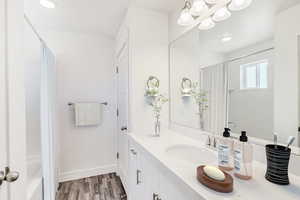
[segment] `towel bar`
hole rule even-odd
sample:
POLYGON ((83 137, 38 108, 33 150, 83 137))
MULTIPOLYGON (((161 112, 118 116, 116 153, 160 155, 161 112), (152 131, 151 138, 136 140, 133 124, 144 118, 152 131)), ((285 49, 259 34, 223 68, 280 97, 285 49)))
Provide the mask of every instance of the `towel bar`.
MULTIPOLYGON (((103 103, 98 103, 106 106, 108 105, 108 102, 101 102, 103 103)), ((69 102, 68 105, 70 106, 74 105, 74 103, 69 102)), ((86 103, 88 103, 87 101, 86 103)))

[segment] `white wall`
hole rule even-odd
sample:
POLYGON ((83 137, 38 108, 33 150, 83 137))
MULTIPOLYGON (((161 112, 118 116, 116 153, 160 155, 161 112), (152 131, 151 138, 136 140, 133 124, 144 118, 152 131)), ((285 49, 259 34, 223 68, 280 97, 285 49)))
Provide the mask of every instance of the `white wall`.
MULTIPOLYGON (((235 121, 237 128, 232 128, 231 126, 233 132, 239 134, 242 129, 248 132, 249 136, 263 139, 272 140, 273 138, 273 80, 274 50, 254 55, 243 59, 228 63, 230 82, 230 89, 238 90, 231 95, 235 95, 230 102, 229 112, 229 121, 235 121), (269 77, 268 84, 270 88, 267 90, 245 90, 243 91, 239 90, 240 85, 240 70, 239 68, 241 64, 245 64, 261 60, 268 59, 269 63, 268 70, 269 68, 269 77), (258 117, 257 112, 258 110, 260 114, 258 117), (245 103, 249 106, 244 107, 245 103), (264 121, 264 123, 260 122, 264 121)), ((226 55, 226 60, 233 59, 275 47, 273 38, 253 45, 237 50, 226 55)))
POLYGON ((40 79, 41 57, 41 49, 40 42, 32 30, 26 22, 24 22, 24 48, 26 49, 24 52, 25 74, 26 108, 26 125, 27 131, 27 153, 28 159, 39 159, 41 153, 40 118, 40 79))
MULTIPOLYGON (((200 129, 200 121, 198 113, 198 105, 196 105, 195 100, 191 97, 186 97, 182 98, 181 93, 181 82, 184 77, 191 79, 194 82, 200 82, 200 67, 205 67, 220 63, 224 60, 224 55, 211 52, 206 52, 200 51, 195 48, 184 47, 176 45, 179 40, 172 44, 170 55, 170 69, 171 89, 171 121, 178 124, 189 127, 200 129)), ((196 44, 199 38, 194 38, 196 44)))
MULTIPOLYGON (((300 87, 298 87, 298 129, 300 126, 300 87)), ((300 69, 300 40, 300 36, 298 36, 298 64, 299 68, 297 69, 300 69)), ((300 131, 298 134, 298 144, 300 147, 300 131)), ((298 76, 300 79, 300 70, 298 72, 298 76)), ((299 78, 298 80, 298 86, 300 83, 299 78)))
POLYGON ((170 84, 171 82, 170 92, 171 96, 170 97, 171 121, 182 125, 191 127, 200 128, 199 117, 196 113, 198 112, 198 107, 195 101, 192 97, 186 97, 182 98, 181 93, 181 83, 183 78, 189 78, 191 81, 199 83, 200 75, 198 58, 196 56, 197 52, 192 52, 187 48, 173 46, 175 48, 171 47, 170 54, 170 84))
POLYGON ((299 18, 300 20, 300 4, 284 11, 279 14, 276 19, 275 37, 276 55, 274 70, 274 119, 275 131, 282 135, 279 140, 285 141, 288 135, 297 135, 297 128, 299 124, 299 115, 298 110, 299 104, 299 71, 298 48, 298 37, 300 34, 299 18))
POLYGON ((77 33, 46 31, 43 35, 49 46, 56 53, 57 65, 57 82, 59 118, 60 152, 60 179, 65 180, 96 175, 100 173, 106 173, 111 171, 115 171, 116 163, 116 109, 115 86, 114 80, 115 74, 115 70, 113 61, 114 49, 114 41, 101 35, 90 35, 77 33), (102 124, 97 127, 76 128, 74 125, 74 112, 72 107, 68 106, 68 102, 75 102, 77 101, 97 101, 102 102, 107 101, 109 105, 104 107, 103 120, 102 124))
MULTIPOLYGON (((274 56, 274 52, 272 49, 271 51, 265 52, 258 54, 252 56, 228 63, 229 87, 231 91, 229 97, 229 111, 228 118, 229 122, 233 122, 235 124, 230 126, 230 127, 234 133, 240 134, 240 131, 245 130, 249 136, 262 139, 273 140, 273 74, 274 56), (268 61, 268 89, 252 89, 240 90, 240 66, 244 64, 265 60, 266 58, 268 61)), ((238 51, 246 53, 239 56, 250 54, 252 49, 263 50, 258 48, 265 45, 258 44, 248 48, 238 51)), ((238 54, 236 51, 234 54, 238 54)), ((232 58, 232 55, 228 56, 232 58)), ((273 47, 269 46, 268 48, 273 47)))
MULTIPOLYGON (((160 93, 161 93, 168 97, 168 76, 169 78, 168 69, 168 15, 163 13, 147 9, 136 7, 132 5, 128 11, 127 20, 124 24, 129 28, 130 54, 130 105, 131 131, 138 132, 142 134, 153 134, 154 130, 154 116, 152 108, 148 104, 144 96, 145 92, 146 83, 150 75, 154 75, 160 79, 160 93)), ((165 103, 161 116, 162 127, 167 128, 169 120, 168 108, 168 104, 165 103)))

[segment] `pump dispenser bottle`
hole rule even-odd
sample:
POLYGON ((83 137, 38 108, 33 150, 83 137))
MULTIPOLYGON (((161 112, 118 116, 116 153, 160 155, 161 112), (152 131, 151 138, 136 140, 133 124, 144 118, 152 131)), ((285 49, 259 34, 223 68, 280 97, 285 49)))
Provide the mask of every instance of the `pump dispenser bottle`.
POLYGON ((227 171, 229 171, 233 169, 233 146, 234 142, 232 138, 230 138, 230 129, 226 127, 223 133, 223 137, 220 138, 218 144, 218 164, 220 169, 227 171))
POLYGON ((247 131, 242 131, 241 133, 240 140, 234 144, 234 175, 238 178, 245 180, 248 180, 252 178, 253 168, 252 170, 253 154, 253 147, 252 145, 248 143, 248 138, 246 132, 247 131))

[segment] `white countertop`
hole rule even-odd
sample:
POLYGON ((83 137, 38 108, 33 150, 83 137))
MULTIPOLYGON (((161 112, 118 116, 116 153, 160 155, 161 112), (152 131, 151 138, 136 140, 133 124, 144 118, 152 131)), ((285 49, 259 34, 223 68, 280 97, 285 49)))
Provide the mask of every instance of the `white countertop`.
POLYGON ((196 177, 196 170, 199 165, 217 165, 217 152, 210 149, 207 149, 215 155, 215 161, 208 163, 204 163, 194 164, 175 159, 166 154, 166 148, 176 145, 187 145, 200 148, 206 148, 203 142, 182 135, 169 130, 162 132, 161 137, 141 136, 133 133, 129 134, 135 142, 139 144, 142 148, 148 152, 167 168, 172 172, 194 191, 199 194, 202 198, 209 200, 263 200, 267 199, 272 200, 300 200, 300 177, 292 175, 289 176, 291 184, 287 186, 281 186, 269 182, 264 178, 266 166, 261 163, 254 161, 253 166, 253 179, 248 181, 241 180, 233 176, 232 171, 231 173, 234 179, 234 192, 227 194, 216 192, 199 183, 196 177))

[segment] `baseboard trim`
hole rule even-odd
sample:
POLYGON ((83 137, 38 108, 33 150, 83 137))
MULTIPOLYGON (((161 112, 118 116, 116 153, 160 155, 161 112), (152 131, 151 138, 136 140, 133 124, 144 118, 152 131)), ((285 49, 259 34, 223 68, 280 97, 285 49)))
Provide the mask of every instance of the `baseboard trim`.
POLYGON ((117 172, 120 178, 125 190, 127 194, 128 197, 129 191, 129 185, 127 181, 128 179, 126 176, 125 172, 124 174, 123 172, 119 167, 117 172))
POLYGON ((59 182, 63 182, 68 181, 75 180, 88 177, 100 175, 111 173, 113 173, 117 171, 117 165, 105 165, 107 166, 102 166, 95 168, 88 169, 76 170, 68 172, 61 173, 59 177, 59 182))

